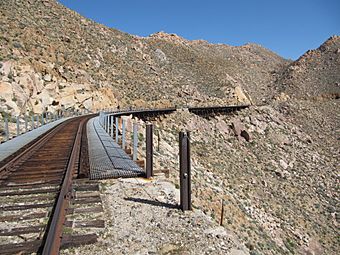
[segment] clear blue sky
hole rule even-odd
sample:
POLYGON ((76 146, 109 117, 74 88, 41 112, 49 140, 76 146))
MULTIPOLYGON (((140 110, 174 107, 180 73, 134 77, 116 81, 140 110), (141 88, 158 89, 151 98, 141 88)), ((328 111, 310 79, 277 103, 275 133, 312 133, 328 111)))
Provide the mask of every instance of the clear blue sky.
POLYGON ((213 43, 222 43, 232 45, 240 45, 250 42, 257 43, 273 51, 286 58, 296 59, 307 50, 316 48, 332 35, 340 35, 340 0, 59 0, 60 3, 97 22, 135 35, 144 36, 160 31, 177 34, 187 39, 203 39, 213 43))

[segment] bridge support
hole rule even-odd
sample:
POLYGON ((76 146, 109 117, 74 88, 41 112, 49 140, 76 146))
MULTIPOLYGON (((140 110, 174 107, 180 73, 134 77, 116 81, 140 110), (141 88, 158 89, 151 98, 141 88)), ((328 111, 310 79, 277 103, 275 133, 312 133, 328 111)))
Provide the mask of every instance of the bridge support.
POLYGON ((118 117, 115 117, 115 140, 118 145, 119 135, 119 121, 118 117))
POLYGON ((151 178, 153 175, 153 124, 151 123, 147 123, 146 126, 146 178, 151 178))
POLYGON ((180 166, 180 207, 183 211, 192 209, 191 204, 191 173, 190 150, 190 133, 188 130, 187 132, 181 131, 179 134, 179 144, 180 166))
POLYGON ((125 132, 126 133, 125 127, 126 123, 125 123, 126 121, 123 117, 122 119, 122 149, 125 150, 126 146, 126 139, 125 134, 126 136, 125 132))
POLYGON ((110 118, 110 135, 112 139, 114 135, 114 116, 111 115, 110 118))
POLYGON ((138 148, 138 126, 137 122, 134 122, 133 125, 133 160, 135 161, 137 160, 138 148))

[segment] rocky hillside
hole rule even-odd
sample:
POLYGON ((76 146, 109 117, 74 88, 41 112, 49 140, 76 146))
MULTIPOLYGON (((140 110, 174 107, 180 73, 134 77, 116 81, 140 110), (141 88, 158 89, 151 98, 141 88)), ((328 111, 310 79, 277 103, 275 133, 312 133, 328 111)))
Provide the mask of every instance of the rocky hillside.
MULTIPOLYGON (((304 112, 305 118, 300 117, 300 122, 296 122, 296 116, 283 111, 284 105, 253 107, 243 110, 232 116, 217 116, 206 119, 184 111, 178 111, 156 121, 156 133, 160 139, 155 139, 155 166, 157 170, 169 169, 171 181, 179 185, 178 160, 178 130, 186 129, 191 131, 192 180, 193 206, 219 222, 221 215, 221 207, 224 202, 224 227, 236 234, 248 248, 250 254, 313 254, 317 255, 328 254, 337 254, 339 247, 337 228, 339 216, 337 176, 339 145, 331 142, 334 138, 329 131, 328 125, 335 122, 339 129, 340 118, 332 118, 328 115, 320 116, 320 109, 315 104, 296 103, 296 108, 311 108, 297 110, 297 114, 304 112), (309 125, 315 127, 317 122, 322 122, 325 128, 312 131, 303 123, 314 114, 317 115, 309 125)), ((328 101, 327 106, 331 110, 339 109, 339 101, 328 101)))
POLYGON ((54 0, 5 0, 0 2, 0 28, 0 72, 1 106, 4 111, 11 111, 15 114, 29 110, 34 112, 51 111, 61 108, 81 108, 94 109, 133 105, 141 107, 152 106, 162 107, 172 105, 241 104, 260 101, 273 95, 272 89, 276 74, 290 63, 272 52, 257 45, 250 44, 238 47, 223 45, 212 45, 202 41, 188 41, 173 34, 157 33, 145 38, 136 37, 98 24, 66 8, 54 0))
POLYGON ((318 48, 314 50, 309 50, 296 61, 290 64, 277 81, 276 83, 279 91, 283 92, 291 96, 302 98, 312 98, 316 99, 325 98, 340 98, 340 36, 332 36, 318 48))

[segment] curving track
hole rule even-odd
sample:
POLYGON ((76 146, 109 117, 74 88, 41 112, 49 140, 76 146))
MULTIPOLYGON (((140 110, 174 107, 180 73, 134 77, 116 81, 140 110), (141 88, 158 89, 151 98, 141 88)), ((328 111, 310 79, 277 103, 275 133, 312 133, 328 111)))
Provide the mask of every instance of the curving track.
MULTIPOLYGON (((68 207, 72 198, 72 191, 73 178, 77 176, 80 171, 84 173, 86 165, 84 152, 86 152, 85 143, 86 139, 82 138, 83 130, 87 121, 90 117, 78 117, 64 122, 30 144, 23 150, 0 163, 0 254, 24 254, 28 253, 51 254, 57 254, 62 243, 63 231, 63 226, 65 222, 68 207)), ((88 243, 96 240, 95 235, 87 235, 82 237, 88 243)), ((82 238, 78 236, 78 240, 82 238)))

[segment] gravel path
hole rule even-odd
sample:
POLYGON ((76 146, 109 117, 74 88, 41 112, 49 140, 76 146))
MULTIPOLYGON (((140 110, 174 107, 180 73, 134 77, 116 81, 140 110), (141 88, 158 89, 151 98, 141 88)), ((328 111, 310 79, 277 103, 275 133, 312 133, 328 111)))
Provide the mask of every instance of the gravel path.
POLYGON ((212 219, 196 209, 192 211, 184 213, 176 208, 179 201, 179 190, 171 183, 161 177, 157 177, 151 181, 140 178, 109 180, 102 181, 102 198, 106 221, 106 228, 98 233, 99 237, 99 242, 95 244, 81 247, 68 249, 61 252, 61 254, 169 254, 226 254, 239 255, 248 254, 247 249, 239 243, 235 237, 224 228, 219 226, 212 219))

